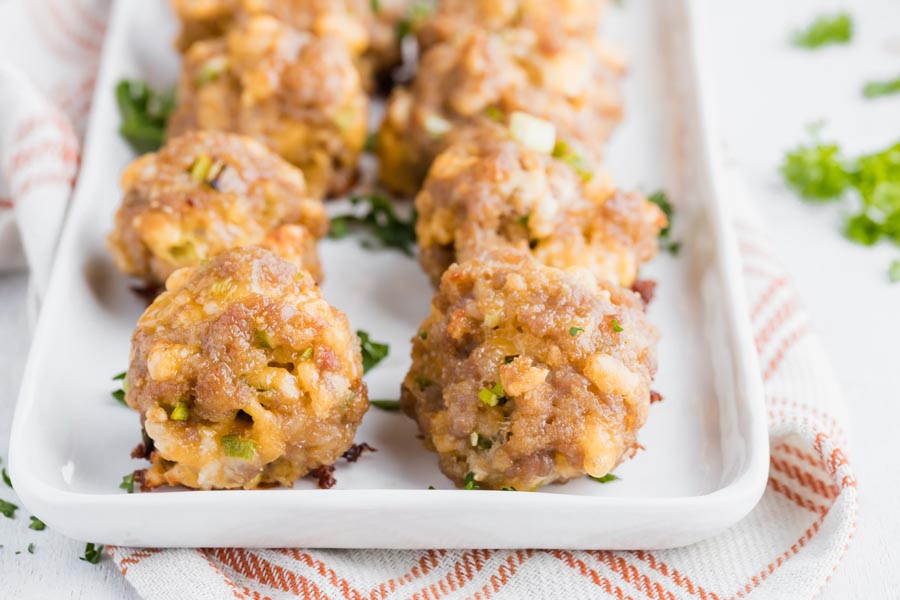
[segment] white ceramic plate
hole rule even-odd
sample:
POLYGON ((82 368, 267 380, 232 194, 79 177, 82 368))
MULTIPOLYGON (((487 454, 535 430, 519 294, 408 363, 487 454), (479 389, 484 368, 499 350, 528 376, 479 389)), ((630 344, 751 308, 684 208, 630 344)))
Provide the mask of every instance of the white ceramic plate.
MULTIPOLYGON (((356 437, 379 449, 352 465, 340 464, 335 489, 319 490, 307 479, 291 490, 125 493, 118 486, 123 475, 146 464, 129 458, 129 451, 140 439, 138 416, 110 398, 111 376, 125 369, 132 329, 143 307, 114 268, 103 244, 119 200, 118 175, 134 156, 119 135, 113 88, 120 78, 131 77, 171 86, 177 75, 177 57, 170 49, 175 27, 166 2, 118 2, 113 11, 89 127, 81 175, 34 340, 13 427, 10 456, 12 475, 25 506, 55 529, 72 537, 103 543, 150 546, 270 546, 431 548, 436 547, 657 548, 688 544, 711 535, 739 520, 756 504, 765 486, 768 456, 761 386, 739 284, 736 245, 717 193, 716 171, 696 117, 701 113, 693 86, 692 45, 682 4, 635 2, 609 12, 604 34, 623 43, 634 67, 626 83, 627 117, 610 148, 608 169, 623 186, 652 191, 665 186, 678 204, 675 236, 685 243, 680 257, 660 256, 643 274, 660 282, 649 316, 663 331, 657 388, 666 400, 653 406, 639 440, 647 449, 616 469, 622 480, 604 485, 585 479, 531 493, 454 490, 438 469, 435 456, 421 448, 413 422, 401 414, 370 410, 356 437)), ((391 344, 391 356, 367 376, 371 398, 395 398, 409 363, 409 339, 428 310, 431 291, 416 262, 392 251, 363 250, 355 239, 322 242, 326 298, 347 313, 353 326, 391 344)))

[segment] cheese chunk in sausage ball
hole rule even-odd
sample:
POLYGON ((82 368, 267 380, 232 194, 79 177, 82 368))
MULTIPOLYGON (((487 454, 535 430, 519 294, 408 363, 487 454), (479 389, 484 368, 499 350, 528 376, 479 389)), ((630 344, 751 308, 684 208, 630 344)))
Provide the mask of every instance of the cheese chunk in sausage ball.
POLYGON ((455 143, 437 157, 416 200, 418 216, 416 228, 421 264, 435 286, 451 263, 465 260, 486 247, 498 245, 513 247, 532 254, 539 262, 563 269, 586 268, 598 278, 626 287, 634 283, 640 265, 654 257, 658 248, 658 234, 667 221, 663 212, 639 193, 615 190, 602 172, 589 166, 561 142, 551 153, 534 150, 515 138, 515 133, 498 126, 480 128, 476 134, 455 143))
POLYGON ((169 140, 159 152, 146 154, 133 161, 124 171, 121 181, 124 198, 115 218, 115 226, 106 242, 119 269, 152 285, 161 285, 174 270, 200 262, 233 247, 251 244, 262 244, 309 271, 318 279, 321 275, 315 244, 328 230, 329 221, 321 200, 310 197, 301 172, 256 141, 242 136, 220 132, 192 132, 169 140))
POLYGON ((506 251, 486 255, 451 267, 442 278, 440 289, 432 301, 431 313, 413 339, 412 364, 401 388, 401 407, 417 422, 428 448, 437 452, 441 470, 459 486, 472 483, 483 489, 513 488, 524 491, 586 475, 601 477, 616 467, 637 442, 637 433, 646 420, 650 401, 650 385, 656 369, 657 331, 647 322, 641 299, 630 290, 539 264, 525 254, 506 251))
POLYGON ((327 303, 310 275, 262 248, 245 247, 228 251, 201 265, 176 271, 167 282, 167 288, 141 316, 132 339, 131 358, 126 380, 126 403, 141 413, 145 433, 153 441, 152 464, 143 479, 147 486, 180 485, 200 489, 252 488, 269 484, 289 485, 318 467, 332 465, 353 443, 354 433, 368 407, 359 340, 351 331, 345 315, 327 303))
POLYGON ((549 39, 572 37, 592 38, 597 36, 600 21, 607 4, 606 0, 556 0, 552 2, 545 0, 440 0, 435 11, 417 27, 417 36, 422 47, 426 48, 436 43, 450 39, 469 29, 478 28, 494 31, 500 31, 518 28, 529 29, 549 39))
POLYGON ((524 111, 554 124, 560 138, 575 146, 593 162, 599 162, 606 139, 623 115, 618 86, 618 70, 607 63, 592 42, 581 40, 562 40, 556 45, 543 44, 533 32, 521 29, 496 33, 474 30, 458 38, 434 46, 423 55, 414 84, 409 88, 398 88, 392 93, 378 134, 376 151, 380 160, 380 176, 383 184, 397 193, 411 195, 417 191, 433 159, 454 140, 460 128, 496 121, 506 123, 514 111, 524 111))
POLYGON ((176 135, 191 130, 222 130, 244 134, 259 140, 303 171, 310 193, 316 197, 344 192, 354 180, 358 158, 366 139, 368 102, 350 53, 341 41, 331 36, 321 38, 294 29, 270 16, 256 16, 238 25, 224 38, 196 42, 187 52, 178 88, 178 104, 168 124, 169 135, 176 135))

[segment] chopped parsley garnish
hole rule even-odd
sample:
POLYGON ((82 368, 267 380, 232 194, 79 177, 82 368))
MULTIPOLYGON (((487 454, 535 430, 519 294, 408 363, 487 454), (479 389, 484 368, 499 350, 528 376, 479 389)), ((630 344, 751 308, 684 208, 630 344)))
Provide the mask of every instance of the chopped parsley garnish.
POLYGON ((886 238, 900 246, 900 142, 884 150, 852 159, 842 158, 838 145, 831 143, 820 143, 815 138, 812 144, 800 147, 788 153, 780 170, 788 186, 803 198, 820 202, 845 200, 852 205, 845 218, 844 233, 847 238, 862 245, 872 245, 886 238))
POLYGON ((123 477, 121 482, 119 488, 125 491, 130 494, 134 493, 134 487, 135 483, 134 478, 134 472, 132 472, 123 477))
POLYGON ((413 379, 421 391, 423 391, 433 384, 433 382, 427 378, 419 375, 414 375, 413 379))
POLYGON ((464 478, 464 489, 468 490, 472 490, 479 489, 479 484, 475 481, 474 472, 468 472, 464 478))
POLYGON ((400 410, 400 404, 399 400, 375 399, 377 400, 369 400, 370 404, 380 409, 391 412, 395 412, 400 410))
POLYGON ((900 282, 900 260, 894 260, 891 264, 888 271, 888 276, 891 283, 895 283, 900 282))
MULTIPOLYGON (((333 239, 340 239, 345 237, 353 230, 365 231, 384 247, 397 249, 412 258, 416 240, 415 231, 416 216, 415 211, 409 219, 403 219, 396 214, 390 199, 378 194, 369 194, 351 198, 352 206, 358 206, 365 203, 369 207, 362 213, 352 213, 338 216, 332 219, 329 237, 333 239)), ((365 241, 363 245, 367 247, 365 241)))
POLYGON ((434 5, 433 1, 425 0, 413 0, 407 10, 405 18, 399 21, 396 26, 397 37, 401 39, 413 33, 416 29, 431 13, 434 9, 434 5))
POLYGON ((498 405, 502 399, 506 397, 502 384, 499 380, 495 385, 490 388, 482 388, 478 393, 478 398, 487 405, 493 407, 498 405))
POLYGON ((624 331, 624 329, 620 324, 614 317, 612 320, 611 318, 611 323, 614 331, 618 333, 624 331))
POLYGON ((667 221, 667 226, 660 231, 659 238, 660 247, 673 255, 677 255, 680 250, 681 242, 672 240, 670 236, 672 223, 673 223, 675 211, 665 192, 661 190, 650 195, 647 199, 652 203, 657 205, 662 211, 666 217, 667 221))
POLYGON ((98 564, 102 557, 103 545, 96 545, 93 543, 86 543, 84 556, 78 558, 91 564, 98 564))
POLYGON ((27 552, 30 554, 34 554, 34 551, 35 547, 33 543, 29 543, 27 547, 27 552))
POLYGON ((368 333, 360 329, 356 333, 360 340, 362 352, 362 357, 364 373, 368 372, 389 355, 389 344, 372 341, 368 333))
POLYGON ((37 531, 42 531, 46 529, 46 524, 38 518, 34 516, 30 516, 30 520, 29 529, 37 531))
POLYGON ((425 340, 427 340, 428 335, 427 331, 421 331, 419 334, 420 339, 425 340))
POLYGON ((2 479, 5 484, 11 489, 13 489, 13 486, 8 474, 5 468, 1 468, 3 469, 0 469, 0 474, 2 474, 2 479))
POLYGON ((127 372, 123 372, 118 374, 111 379, 114 381, 122 381, 122 388, 115 390, 111 392, 112 397, 118 402, 124 406, 128 406, 125 400, 126 394, 127 381, 126 378, 127 372))
POLYGON ((4 500, 0 499, 0 513, 7 518, 11 519, 15 519, 15 512, 18 508, 18 506, 14 504, 4 500))
POLYGON ((824 15, 817 18, 806 28, 793 33, 791 40, 794 46, 810 49, 814 49, 831 44, 847 44, 853 37, 853 21, 848 13, 839 13, 834 15, 824 15))
POLYGON ((484 111, 485 116, 494 121, 502 123, 505 119, 504 112, 499 108, 495 106, 488 106, 484 111))
POLYGON ((115 94, 121 118, 120 133, 132 147, 136 151, 140 153, 150 152, 158 149, 165 142, 165 130, 168 119, 175 106, 174 92, 159 93, 142 81, 121 80, 116 87, 115 94))
POLYGON ((871 81, 866 83, 863 89, 863 95, 867 98, 873 98, 900 93, 900 76, 893 79, 878 81, 871 81))
POLYGON ((582 327, 570 327, 569 331, 569 335, 573 337, 577 336, 580 333, 585 331, 586 330, 582 327))
POLYGON ((586 182, 591 180, 593 173, 587 161, 564 141, 557 140, 552 152, 552 156, 560 160, 572 168, 581 179, 586 182))
POLYGON ((254 459, 256 455, 256 444, 253 440, 241 438, 240 435, 230 434, 222 437, 221 441, 225 455, 230 457, 244 459, 242 460, 250 461, 254 459))
POLYGON ((589 478, 600 483, 608 483, 616 480, 620 480, 620 478, 614 474, 609 473, 601 477, 596 477, 588 475, 589 478))

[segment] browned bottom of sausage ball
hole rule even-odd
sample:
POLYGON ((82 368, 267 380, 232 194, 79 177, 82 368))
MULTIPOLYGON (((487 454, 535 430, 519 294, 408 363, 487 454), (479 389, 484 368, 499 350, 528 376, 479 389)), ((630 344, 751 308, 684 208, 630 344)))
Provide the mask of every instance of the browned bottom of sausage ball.
POLYGON ((303 175, 299 170, 259 143, 247 137, 222 132, 196 131, 171 139, 158 152, 142 155, 125 169, 121 181, 124 197, 115 217, 115 227, 106 241, 117 267, 123 272, 160 286, 175 269, 196 264, 232 247, 263 243, 269 235, 276 237, 266 245, 321 277, 314 241, 326 234, 329 222, 322 201, 308 195, 303 175), (292 225, 291 235, 274 231, 282 225, 292 225), (289 248, 289 238, 298 244, 289 248))
POLYGON ((470 481, 482 488, 532 490, 548 483, 589 475, 601 477, 617 466, 637 439, 637 432, 646 420, 650 399, 650 386, 656 367, 657 331, 647 322, 641 300, 635 292, 600 282, 588 274, 569 273, 539 264, 524 253, 496 252, 451 267, 444 275, 428 316, 413 339, 412 366, 402 385, 401 404, 405 412, 417 421, 427 447, 437 452, 442 471, 459 486, 470 481))
POLYGON ((167 291, 158 297, 139 320, 132 339, 131 359, 126 379, 126 402, 141 413, 146 433, 153 442, 152 467, 145 473, 144 483, 150 487, 178 484, 197 489, 253 488, 269 484, 289 485, 315 468, 331 465, 352 445, 355 431, 368 407, 359 340, 350 330, 345 315, 324 301, 311 276, 267 250, 255 246, 229 250, 204 264, 176 271, 167 282, 167 291))
POLYGON ((473 135, 464 136, 437 157, 416 200, 418 216, 416 230, 422 266, 435 285, 451 263, 463 260, 487 247, 499 245, 513 247, 531 254, 542 263, 564 269, 585 268, 601 279, 627 287, 634 283, 640 265, 655 256, 658 246, 657 238, 667 219, 660 209, 638 193, 626 193, 613 188, 605 175, 560 142, 547 153, 529 147, 503 126, 480 127, 473 135))

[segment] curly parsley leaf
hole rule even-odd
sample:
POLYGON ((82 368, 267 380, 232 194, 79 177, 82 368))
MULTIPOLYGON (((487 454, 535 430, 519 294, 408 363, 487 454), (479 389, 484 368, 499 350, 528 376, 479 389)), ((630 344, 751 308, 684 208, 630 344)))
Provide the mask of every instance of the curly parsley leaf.
POLYGON ((823 15, 818 17, 807 27, 793 33, 791 40, 794 46, 809 49, 815 49, 832 44, 847 44, 853 37, 853 21, 850 15, 845 12, 832 15, 823 15))
POLYGON ((357 335, 360 339, 362 354, 364 373, 368 372, 389 355, 389 344, 376 342, 371 339, 368 333, 362 330, 358 330, 357 335))
POLYGON ((839 147, 834 144, 820 144, 814 143, 810 145, 801 145, 786 153, 785 158, 780 168, 781 173, 789 187, 803 199, 814 201, 827 201, 839 198, 851 184, 845 163, 841 156, 839 147))
MULTIPOLYGON (((409 219, 403 219, 397 215, 390 199, 378 194, 369 194, 350 198, 353 207, 365 205, 365 209, 333 218, 328 236, 333 239, 342 239, 355 230, 365 232, 383 247, 397 249, 412 258, 416 241, 415 230, 416 216, 414 212, 409 219)), ((368 247, 368 240, 363 240, 364 247, 368 247)))
POLYGON ((165 142, 165 131, 168 119, 175 107, 174 91, 157 92, 144 82, 133 80, 121 80, 116 87, 115 94, 121 118, 120 133, 136 152, 141 153, 155 151, 165 142))
POLYGON ((99 563, 102 557, 103 545, 96 545, 93 543, 86 543, 84 556, 78 557, 82 560, 95 565, 99 563))
POLYGON ((14 504, 4 500, 0 499, 0 513, 7 518, 11 519, 15 519, 15 511, 18 510, 18 506, 14 504))

